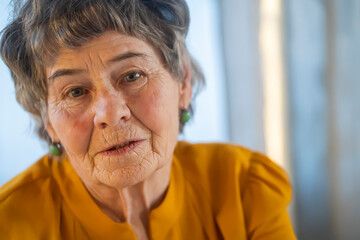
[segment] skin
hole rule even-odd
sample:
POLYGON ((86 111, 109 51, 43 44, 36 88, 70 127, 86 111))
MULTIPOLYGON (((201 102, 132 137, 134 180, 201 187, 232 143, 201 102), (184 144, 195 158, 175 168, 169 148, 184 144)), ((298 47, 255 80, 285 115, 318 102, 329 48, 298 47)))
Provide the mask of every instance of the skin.
MULTIPOLYGON (((100 208, 115 222, 128 222, 139 239, 148 239, 148 213, 161 203, 168 187, 172 156, 177 140, 179 124, 179 109, 184 109, 190 104, 191 96, 190 74, 187 67, 184 79, 176 80, 165 68, 160 53, 151 45, 139 39, 115 32, 108 32, 76 49, 60 49, 57 57, 53 63, 45 69, 48 82, 48 97, 47 102, 48 118, 45 128, 54 142, 61 142, 73 167, 100 208), (117 150, 112 149, 130 141, 136 141, 128 146, 117 150)), ((185 67, 190 65, 186 62, 185 67)))

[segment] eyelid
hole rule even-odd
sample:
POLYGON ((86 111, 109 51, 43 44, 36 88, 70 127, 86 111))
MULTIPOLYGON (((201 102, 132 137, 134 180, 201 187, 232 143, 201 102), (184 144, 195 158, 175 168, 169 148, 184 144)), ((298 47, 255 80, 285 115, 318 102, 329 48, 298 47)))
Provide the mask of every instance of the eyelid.
POLYGON ((134 70, 136 69, 128 71, 123 75, 124 77, 130 74, 137 73, 138 73, 143 76, 144 75, 143 71, 139 70, 134 70))
POLYGON ((67 98, 74 99, 80 98, 90 92, 89 91, 89 90, 84 87, 80 86, 73 86, 75 87, 71 87, 65 91, 64 92, 63 98, 67 98), (79 88, 83 89, 84 93, 81 96, 77 97, 70 96, 71 92, 76 89, 77 89, 79 88))
MULTIPOLYGON (((130 83, 132 82, 127 82, 126 79, 127 76, 131 74, 138 73, 140 75, 138 79, 140 79, 147 76, 146 75, 142 70, 136 69, 132 69, 134 70, 130 70, 121 75, 120 79, 120 83, 121 82, 125 81, 126 83, 130 83)), ((137 80, 133 81, 136 82, 136 81, 137 80)))

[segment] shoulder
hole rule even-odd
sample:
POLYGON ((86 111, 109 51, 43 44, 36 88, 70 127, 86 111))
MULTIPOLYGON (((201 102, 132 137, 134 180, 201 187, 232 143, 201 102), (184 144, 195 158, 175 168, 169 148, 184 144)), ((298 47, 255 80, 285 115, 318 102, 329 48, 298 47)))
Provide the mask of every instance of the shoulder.
POLYGON ((287 207, 291 200, 292 189, 286 173, 283 169, 263 155, 258 153, 253 153, 251 160, 252 163, 249 169, 245 189, 242 195, 242 202, 247 231, 249 235, 255 239, 267 236, 266 239, 296 239, 293 231, 291 222, 287 212, 287 207))
POLYGON ((262 154, 237 145, 225 143, 205 143, 193 144, 186 142, 179 142, 175 150, 175 154, 186 174, 205 175, 212 174, 213 178, 217 176, 222 179, 230 178, 238 180, 241 185, 247 184, 253 180, 260 178, 264 180, 270 178, 270 180, 288 183, 287 175, 284 170, 266 156, 262 154))
MULTIPOLYGON (((248 176, 246 180, 247 187, 252 189, 257 188, 259 190, 255 192, 261 193, 265 195, 272 193, 279 196, 283 201, 286 206, 290 202, 291 194, 291 186, 289 181, 288 176, 284 170, 266 156, 260 153, 254 152, 251 157, 251 162, 250 166, 248 170, 248 176)), ((256 198, 260 196, 252 196, 256 198)))
POLYGON ((0 203, 4 202, 8 198, 18 194, 27 190, 25 189, 33 188, 42 184, 47 179, 51 177, 51 160, 46 156, 44 156, 27 169, 0 187, 0 203))
POLYGON ((182 167, 184 177, 191 189, 196 199, 201 199, 201 205, 211 204, 211 208, 217 223, 223 235, 230 238, 235 233, 239 236, 244 236, 240 233, 244 231, 249 238, 256 238, 260 236, 266 236, 266 239, 294 239, 292 228, 286 210, 291 198, 291 187, 287 175, 284 170, 264 155, 239 146, 228 144, 192 144, 184 142, 179 142, 175 151, 175 156, 182 167))
POLYGON ((252 151, 246 148, 232 144, 222 143, 209 143, 193 144, 185 142, 179 142, 175 150, 175 155, 180 163, 186 177, 195 178, 197 182, 202 179, 204 183, 210 182, 210 188, 219 185, 211 183, 225 183, 239 189, 242 197, 250 188, 252 192, 266 192, 268 190, 267 194, 277 193, 282 197, 287 204, 290 200, 291 194, 291 187, 287 175, 283 169, 266 156, 260 153, 252 151))
POLYGON ((59 194, 57 185, 52 176, 52 160, 45 156, 38 161, 23 172, 2 186, 0 188, 0 236, 8 236, 5 234, 14 234, 17 230, 20 227, 24 229, 23 233, 27 233, 31 232, 42 225, 46 219, 51 219, 54 210, 59 204, 59 194), (6 225, 6 229, 2 228, 6 225))
POLYGON ((205 168, 210 168, 214 167, 219 170, 218 167, 226 171, 229 167, 233 168, 236 167, 238 171, 240 168, 244 169, 248 169, 251 161, 252 151, 249 150, 240 146, 235 145, 226 143, 201 143, 193 144, 186 142, 179 142, 175 150, 175 155, 179 160, 184 167, 185 168, 189 168, 195 171, 201 171, 205 168))

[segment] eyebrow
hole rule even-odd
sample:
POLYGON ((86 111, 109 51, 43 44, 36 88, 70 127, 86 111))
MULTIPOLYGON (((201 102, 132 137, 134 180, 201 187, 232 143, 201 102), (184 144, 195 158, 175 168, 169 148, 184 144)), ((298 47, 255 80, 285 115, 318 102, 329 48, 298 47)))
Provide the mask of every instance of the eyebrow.
POLYGON ((132 58, 135 57, 139 57, 143 58, 147 57, 147 55, 143 53, 130 52, 126 52, 126 53, 121 54, 117 56, 116 56, 108 61, 110 63, 122 61, 126 59, 132 58))
MULTIPOLYGON (((60 70, 56 70, 48 79, 49 82, 53 82, 56 78, 63 76, 71 76, 76 75, 87 71, 83 69, 58 69, 60 70)), ((147 57, 147 55, 142 53, 131 52, 128 52, 121 54, 107 61, 107 63, 111 63, 118 62, 131 58, 135 57, 139 57, 143 58, 147 57)))
POLYGON ((85 70, 81 69, 60 69, 56 71, 54 71, 56 72, 52 74, 48 79, 48 81, 52 82, 53 81, 57 78, 63 76, 70 76, 78 74, 85 72, 85 70))

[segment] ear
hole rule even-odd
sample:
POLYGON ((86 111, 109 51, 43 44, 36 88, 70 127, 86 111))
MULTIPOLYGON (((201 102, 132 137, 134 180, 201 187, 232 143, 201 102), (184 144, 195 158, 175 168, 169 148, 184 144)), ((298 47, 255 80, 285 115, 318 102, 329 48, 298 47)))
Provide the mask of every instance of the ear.
POLYGON ((59 143, 60 141, 60 140, 57 135, 55 130, 48 119, 47 120, 43 120, 45 125, 45 128, 48 134, 54 143, 59 143))
POLYGON ((184 79, 183 77, 182 82, 179 83, 179 108, 181 109, 185 109, 189 106, 191 102, 192 92, 191 80, 192 78, 191 67, 189 59, 185 59, 183 64, 185 72, 184 79))

